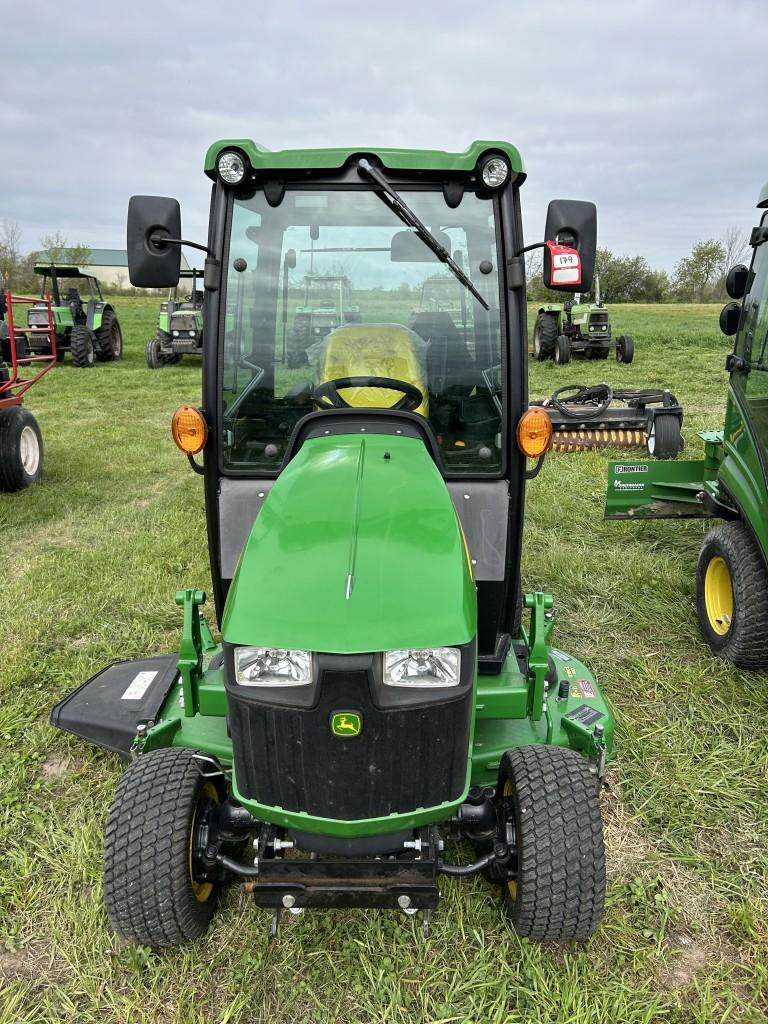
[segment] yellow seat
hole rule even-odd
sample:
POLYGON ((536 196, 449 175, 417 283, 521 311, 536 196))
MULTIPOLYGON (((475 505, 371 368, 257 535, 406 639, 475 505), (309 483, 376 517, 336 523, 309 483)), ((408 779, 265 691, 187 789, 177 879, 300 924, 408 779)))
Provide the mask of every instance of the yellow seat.
MULTIPOLYGON (((361 324, 338 327, 326 337, 319 368, 319 383, 344 377, 361 376, 380 376, 408 382, 418 387, 424 397, 422 403, 415 411, 426 417, 428 413, 428 393, 424 369, 420 355, 423 345, 421 339, 406 327, 395 324, 361 324)), ((390 408, 403 397, 395 391, 376 387, 340 388, 339 395, 352 407, 390 408)))

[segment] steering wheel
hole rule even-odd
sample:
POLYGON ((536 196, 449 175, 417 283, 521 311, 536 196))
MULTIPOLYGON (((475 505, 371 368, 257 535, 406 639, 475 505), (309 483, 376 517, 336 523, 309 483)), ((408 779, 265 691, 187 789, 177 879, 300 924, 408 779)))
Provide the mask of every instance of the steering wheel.
POLYGON ((414 411, 422 404, 424 397, 422 391, 411 383, 393 378, 363 375, 338 378, 323 382, 313 391, 312 398, 321 408, 353 408, 339 393, 339 389, 363 387, 377 387, 398 392, 403 395, 393 406, 389 407, 393 410, 414 411))

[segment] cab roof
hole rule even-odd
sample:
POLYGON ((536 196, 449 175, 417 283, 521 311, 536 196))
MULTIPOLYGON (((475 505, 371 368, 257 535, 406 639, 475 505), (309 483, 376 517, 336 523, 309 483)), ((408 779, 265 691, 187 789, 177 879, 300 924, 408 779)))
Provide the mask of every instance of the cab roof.
POLYGON ((87 278, 91 278, 95 279, 95 275, 83 268, 75 265, 59 263, 45 262, 35 263, 34 270, 36 274, 43 275, 48 274, 55 269, 57 277, 87 278))
POLYGON ((215 142, 208 149, 205 161, 205 174, 215 179, 215 161, 222 150, 232 148, 241 150, 247 157, 255 171, 278 171, 328 169, 339 169, 355 155, 373 155, 380 160, 384 168, 419 171, 470 172, 474 170, 481 156, 488 151, 502 152, 510 162, 512 180, 521 183, 526 175, 522 157, 514 145, 501 141, 474 141, 462 154, 435 150, 354 147, 340 148, 294 149, 272 151, 249 139, 227 139, 215 142))
POLYGON ((757 204, 758 208, 768 208, 768 181, 761 190, 757 204))

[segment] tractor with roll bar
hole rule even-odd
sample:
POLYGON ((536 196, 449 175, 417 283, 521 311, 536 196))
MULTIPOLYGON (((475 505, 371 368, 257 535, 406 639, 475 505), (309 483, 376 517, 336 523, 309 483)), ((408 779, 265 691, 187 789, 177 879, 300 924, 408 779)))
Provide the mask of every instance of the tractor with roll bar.
POLYGON ((707 534, 700 549, 696 572, 696 609, 703 638, 716 656, 741 668, 768 670, 768 182, 759 194, 757 208, 764 211, 749 240, 753 251, 751 266, 737 265, 728 272, 725 288, 731 300, 720 313, 720 328, 726 336, 734 336, 734 347, 725 360, 729 378, 723 429, 702 431, 704 458, 656 464, 643 462, 610 462, 605 518, 644 521, 651 519, 712 518, 725 521, 707 534))
POLYGON ((147 365, 150 369, 158 369, 163 366, 177 364, 184 355, 202 355, 203 333, 203 296, 201 271, 193 268, 180 270, 180 281, 190 281, 190 291, 182 296, 178 286, 171 288, 167 298, 160 306, 155 336, 147 343, 145 354, 147 365))
MULTIPOLYGON (((613 752, 614 719, 593 673, 576 655, 555 648, 553 595, 521 590, 521 556, 526 485, 540 470, 553 436, 548 413, 528 408, 525 251, 520 194, 526 175, 519 151, 507 142, 475 142, 463 153, 360 147, 272 152, 249 140, 225 140, 210 147, 204 167, 213 187, 208 244, 184 242, 179 203, 168 197, 133 196, 128 211, 129 273, 136 287, 173 287, 179 280, 181 244, 206 251, 202 405, 181 407, 172 419, 173 438, 203 482, 218 641, 202 613, 207 594, 194 585, 175 594, 183 620, 180 652, 113 663, 58 702, 52 724, 132 761, 117 787, 105 829, 104 895, 109 923, 118 936, 151 947, 178 945, 205 933, 224 887, 234 885, 272 915, 272 936, 283 914, 322 909, 382 908, 427 920, 439 903, 441 878, 483 875, 518 934, 543 942, 585 939, 599 925, 605 904, 605 860, 599 795, 606 762, 613 752), (308 367, 287 366, 281 326, 290 286, 310 272, 330 272, 341 248, 355 264, 351 301, 376 296, 376 314, 360 323, 340 323, 321 339, 308 367), (468 335, 412 321, 412 294, 443 265, 466 293, 468 335)), ((544 283, 571 289, 574 267, 588 288, 595 267, 596 209, 589 201, 555 200, 547 208, 544 283)))
POLYGON ((43 466, 43 440, 36 418, 24 405, 25 394, 57 363, 56 335, 50 295, 45 296, 42 303, 38 299, 14 295, 7 288, 0 291, 0 491, 15 492, 31 486, 40 478, 43 466), (47 317, 46 323, 39 323, 32 329, 47 350, 47 354, 37 354, 28 350, 25 333, 17 331, 14 313, 14 304, 44 307, 47 317))

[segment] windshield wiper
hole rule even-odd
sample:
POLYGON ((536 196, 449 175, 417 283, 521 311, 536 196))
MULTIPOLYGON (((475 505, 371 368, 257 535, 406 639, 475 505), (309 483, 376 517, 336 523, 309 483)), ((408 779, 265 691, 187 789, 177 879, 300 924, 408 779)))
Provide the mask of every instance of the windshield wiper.
POLYGON ((454 275, 472 294, 486 310, 490 309, 489 305, 459 265, 452 257, 449 251, 445 249, 396 191, 392 187, 382 173, 365 158, 361 158, 358 163, 359 172, 367 176, 380 186, 385 195, 377 194, 396 214, 406 225, 414 229, 417 235, 442 263, 448 266, 454 275))

